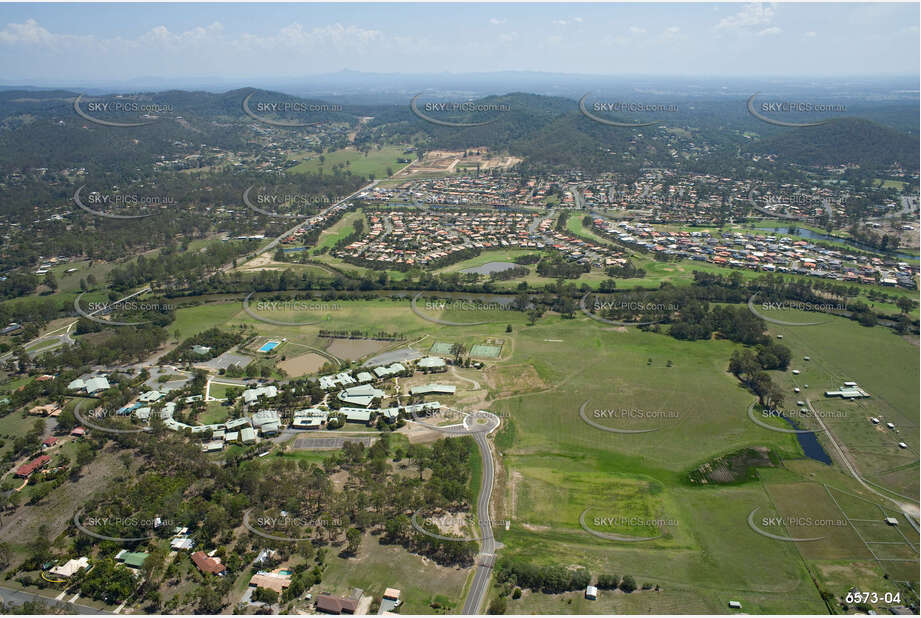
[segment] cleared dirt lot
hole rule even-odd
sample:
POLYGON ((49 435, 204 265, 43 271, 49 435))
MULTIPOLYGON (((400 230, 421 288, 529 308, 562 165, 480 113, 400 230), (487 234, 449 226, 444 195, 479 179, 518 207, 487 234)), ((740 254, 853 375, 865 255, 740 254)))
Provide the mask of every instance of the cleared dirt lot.
POLYGON ((331 340, 326 350, 332 355, 345 360, 356 360, 365 356, 375 353, 388 345, 388 342, 371 340, 357 339, 343 339, 337 338, 331 340))
POLYGON ((289 357, 285 360, 278 363, 278 367, 283 370, 291 377, 299 377, 305 375, 316 373, 328 360, 316 353, 308 353, 299 356, 289 357))

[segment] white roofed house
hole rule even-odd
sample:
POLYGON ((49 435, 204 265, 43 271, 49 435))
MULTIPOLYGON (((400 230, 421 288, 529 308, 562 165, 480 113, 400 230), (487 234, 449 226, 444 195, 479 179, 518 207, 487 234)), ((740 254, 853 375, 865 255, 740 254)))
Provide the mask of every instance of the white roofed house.
POLYGON ((249 418, 243 417, 227 421, 224 425, 227 432, 228 431, 237 431, 244 427, 251 427, 251 422, 249 418))
POLYGON ((224 440, 212 440, 202 444, 201 448, 202 452, 208 453, 222 451, 224 447, 224 440))
POLYGON ((362 408, 344 407, 337 411, 343 415, 344 415, 346 422, 352 422, 370 424, 372 418, 376 414, 377 410, 371 410, 362 408))
POLYGON ((83 388, 86 390, 87 394, 92 394, 110 389, 110 384, 105 376, 99 376, 88 379, 83 382, 83 388))
POLYGON ((380 399, 386 396, 386 392, 376 388, 367 383, 363 385, 355 386, 345 389, 338 394, 338 398, 342 401, 349 404, 366 407, 372 403, 376 399, 380 399))
POLYGON ((147 403, 154 402, 165 396, 165 394, 161 392, 154 390, 145 392, 138 397, 138 401, 147 403))
POLYGON ((411 404, 403 406, 403 411, 410 416, 427 415, 439 412, 441 407, 439 402, 430 402, 414 404, 411 404))
POLYGON ((347 386, 356 383, 356 380, 347 372, 341 372, 335 376, 337 383, 343 386, 347 386))
POLYGON ((421 359, 416 363, 417 367, 427 372, 438 371, 446 371, 447 368, 445 360, 439 357, 434 356, 430 356, 421 359))
POLYGON ((164 419, 172 417, 175 412, 177 406, 176 402, 167 402, 160 411, 160 417, 164 419))
POLYGON ((70 578, 81 569, 88 569, 89 565, 89 558, 85 556, 77 559, 71 559, 62 565, 55 566, 49 569, 49 572, 53 575, 64 578, 70 578))
POLYGON ((276 397, 278 393, 276 386, 271 385, 244 390, 242 396, 245 404, 250 404, 254 403, 259 399, 264 397, 268 399, 271 399, 276 397))
POLYGON ((384 378, 400 374, 406 371, 406 368, 400 363, 394 363, 388 366, 383 366, 375 368, 372 372, 379 378, 384 378))
POLYGON ((327 421, 328 413, 324 411, 314 408, 300 410, 294 411, 291 427, 298 429, 318 429, 327 421))
POLYGON ((325 390, 331 390, 338 387, 346 387, 356 383, 356 379, 351 376, 348 372, 340 372, 340 373, 333 375, 320 376, 318 380, 321 388, 325 390))
POLYGON ((133 413, 138 420, 143 421, 149 421, 151 411, 151 407, 141 407, 136 409, 133 413))
POLYGON ((85 386, 87 394, 91 394, 107 390, 110 388, 110 384, 105 376, 99 376, 88 380, 85 382, 85 386))
POLYGON ((250 444, 256 442, 256 433, 254 429, 248 426, 242 429, 239 433, 240 437, 240 441, 245 444, 250 444))
POLYGON ((454 395, 456 390, 455 385, 435 384, 428 384, 412 387, 410 388, 410 394, 414 396, 418 395, 435 394, 439 394, 454 395))
POLYGON ((273 435, 278 433, 280 429, 280 417, 276 410, 269 409, 259 411, 251 417, 253 426, 264 435, 273 435))
POLYGON ((394 423, 399 419, 400 407, 389 407, 387 408, 383 408, 379 410, 381 415, 387 423, 394 423))
POLYGON ((319 383, 320 387, 324 390, 330 390, 336 387, 336 382, 333 376, 319 376, 319 383))

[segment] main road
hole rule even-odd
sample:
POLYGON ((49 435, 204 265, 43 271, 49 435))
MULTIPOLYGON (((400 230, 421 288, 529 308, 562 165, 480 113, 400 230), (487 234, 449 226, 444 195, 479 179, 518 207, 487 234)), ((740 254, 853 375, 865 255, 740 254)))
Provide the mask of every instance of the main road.
MULTIPOLYGON (((480 531, 480 550, 476 558, 476 568, 471 586, 464 604, 462 614, 467 615, 479 614, 488 592, 493 568, 495 564, 497 546, 494 538, 489 507, 495 479, 495 464, 492 451, 487 436, 499 427, 500 421, 497 415, 484 411, 471 413, 463 412, 463 423, 439 426, 423 422, 414 414, 413 421, 420 425, 453 436, 472 435, 480 452, 482 464, 482 476, 480 490, 477 501, 477 515, 480 531)), ((445 411, 456 412, 460 411, 447 408, 445 411)))
POLYGON ((493 533, 489 508, 494 482, 494 463, 492 451, 487 439, 488 431, 477 431, 472 434, 479 448, 483 464, 481 488, 477 504, 477 516, 479 520, 480 532, 480 552, 477 557, 475 574, 462 611, 466 615, 472 615, 480 613, 481 608, 488 593, 493 568, 496 561, 496 545, 493 533))
POLYGON ((50 608, 61 607, 67 614, 97 615, 106 614, 111 614, 112 612, 85 605, 63 601, 58 601, 57 599, 36 593, 4 587, 0 586, 0 600, 9 605, 13 605, 20 606, 27 602, 39 602, 50 608))
MULTIPOLYGON (((345 197, 341 199, 314 215, 311 215, 308 219, 318 216, 322 216, 336 208, 341 204, 353 198, 363 192, 369 190, 378 184, 379 180, 375 180, 362 187, 345 197)), ((258 252, 260 254, 270 250, 279 244, 282 239, 295 233, 304 223, 302 220, 301 222, 277 237, 258 252)))

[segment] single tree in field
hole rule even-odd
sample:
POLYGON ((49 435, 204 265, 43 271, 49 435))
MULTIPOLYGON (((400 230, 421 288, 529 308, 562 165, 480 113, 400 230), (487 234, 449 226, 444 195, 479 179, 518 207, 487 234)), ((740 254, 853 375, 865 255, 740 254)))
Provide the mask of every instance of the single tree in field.
POLYGON ((353 555, 357 554, 361 541, 361 534, 359 530, 353 527, 348 529, 346 533, 347 541, 348 541, 347 552, 353 555))

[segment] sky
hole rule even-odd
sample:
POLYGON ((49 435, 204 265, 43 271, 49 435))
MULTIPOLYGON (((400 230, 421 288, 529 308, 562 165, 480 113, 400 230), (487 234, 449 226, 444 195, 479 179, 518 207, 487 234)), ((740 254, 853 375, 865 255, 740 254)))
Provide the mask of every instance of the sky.
POLYGON ((860 3, 836 4, 745 3, 693 4, 420 4, 0 4, 0 84, 70 84, 152 77, 227 79, 299 77, 347 70, 378 73, 487 72, 513 70, 605 75, 770 76, 803 77, 863 75, 917 75, 919 71, 919 3, 860 3))

